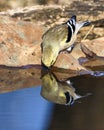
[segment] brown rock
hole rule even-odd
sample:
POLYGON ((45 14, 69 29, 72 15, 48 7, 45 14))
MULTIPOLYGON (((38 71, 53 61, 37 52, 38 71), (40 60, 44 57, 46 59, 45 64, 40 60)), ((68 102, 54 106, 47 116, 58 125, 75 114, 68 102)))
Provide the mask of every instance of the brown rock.
MULTIPOLYGON (((84 59, 86 56, 82 51, 80 45, 81 44, 77 44, 76 46, 70 54, 63 53, 59 54, 59 55, 55 64, 54 65, 55 67, 62 68, 66 69, 79 71, 82 70, 86 70, 86 66, 87 66, 89 65, 84 63, 83 65, 85 66, 80 65, 79 60, 79 59, 83 57, 84 59)), ((98 59, 92 60, 90 62, 90 60, 89 58, 90 63, 89 66, 93 64, 93 66, 99 66, 100 68, 100 65, 104 65, 104 49, 103 51, 104 45, 104 38, 102 38, 104 37, 100 38, 90 41, 91 40, 85 41, 83 41, 83 44, 88 48, 95 54, 96 54, 97 57, 96 58, 98 59), (96 60, 96 62, 94 61, 96 60)), ((88 59, 87 61, 88 63, 88 59)))
MULTIPOLYGON (((25 22, 20 20, 16 20, 11 18, 0 16, 0 57, 1 55, 0 61, 0 65, 13 66, 17 67, 22 66, 33 64, 34 65, 40 65, 41 63, 41 49, 40 45, 42 41, 42 36, 44 32, 44 27, 41 26, 37 23, 25 22)), ((81 70, 86 70, 86 68, 82 67, 79 63, 78 61, 80 57, 85 57, 85 55, 82 51, 80 47, 80 44, 78 44, 73 50, 70 54, 62 53, 60 53, 54 66, 58 68, 62 68, 65 69, 78 71, 81 70)), ((104 48, 104 37, 101 38, 90 41, 83 41, 83 42, 87 48, 90 48, 96 55, 104 57, 104 50, 101 48, 104 48)))
POLYGON ((98 37, 103 37, 104 35, 104 28, 99 27, 95 27, 97 28, 94 28, 93 32, 94 34, 100 36, 98 37))
POLYGON ((1 65, 12 66, 21 66, 29 64, 40 64, 41 62, 41 57, 40 53, 41 48, 40 47, 41 39, 43 32, 44 28, 35 23, 34 24, 29 22, 25 22, 18 20, 11 19, 7 17, 2 17, 1 15, 0 20, 0 58, 0 63, 1 65))
MULTIPOLYGON (((104 49, 104 43, 103 45, 104 41, 104 37, 100 37, 102 38, 98 38, 93 40, 86 40, 82 41, 83 44, 94 53, 99 56, 103 56, 102 57, 104 56, 104 52, 103 47, 104 49)), ((85 57, 85 55, 82 51, 80 45, 81 44, 77 44, 77 45, 73 50, 71 53, 71 54, 74 58, 78 60, 80 57, 85 57)))
POLYGON ((85 68, 80 65, 78 61, 78 60, 75 59, 72 55, 67 53, 68 54, 64 53, 60 53, 60 54, 57 59, 56 63, 54 65, 55 67, 64 69, 73 70, 80 71, 78 70, 85 69, 85 68))
POLYGON ((104 56, 104 37, 103 37, 89 41, 85 41, 84 43, 86 46, 88 48, 92 51, 97 55, 100 56, 104 56))

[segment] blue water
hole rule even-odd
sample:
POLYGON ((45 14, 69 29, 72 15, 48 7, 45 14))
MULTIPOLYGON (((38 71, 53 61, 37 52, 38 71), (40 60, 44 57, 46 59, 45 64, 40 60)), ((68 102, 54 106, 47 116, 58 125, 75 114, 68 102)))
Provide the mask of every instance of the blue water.
POLYGON ((48 125, 49 126, 53 111, 53 104, 43 99, 40 95, 40 91, 41 87, 32 87, 34 88, 29 88, 16 91, 8 93, 2 94, 0 94, 0 130, 44 130, 48 129, 48 125))
POLYGON ((73 105, 70 106, 55 104, 44 99, 40 94, 41 88, 40 86, 36 86, 31 88, 27 88, 15 91, 2 94, 0 94, 0 130, 104 130, 104 77, 83 76, 79 76, 79 77, 70 78, 70 80, 75 88, 77 93, 81 95, 85 95, 87 93, 91 93, 91 95, 80 99, 76 100, 73 105))

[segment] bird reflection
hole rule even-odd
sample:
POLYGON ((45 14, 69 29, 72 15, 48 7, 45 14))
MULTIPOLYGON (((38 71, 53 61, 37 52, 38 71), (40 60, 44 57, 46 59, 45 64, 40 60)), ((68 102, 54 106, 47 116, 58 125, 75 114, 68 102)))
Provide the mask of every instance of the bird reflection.
POLYGON ((55 103, 59 104, 68 105, 72 105, 77 99, 85 97, 89 95, 90 94, 88 94, 84 96, 82 96, 78 94, 76 94, 75 89, 70 81, 71 80, 62 81, 58 81, 52 73, 49 73, 45 74, 42 78, 42 85, 41 92, 41 96, 47 100, 48 100, 55 103))

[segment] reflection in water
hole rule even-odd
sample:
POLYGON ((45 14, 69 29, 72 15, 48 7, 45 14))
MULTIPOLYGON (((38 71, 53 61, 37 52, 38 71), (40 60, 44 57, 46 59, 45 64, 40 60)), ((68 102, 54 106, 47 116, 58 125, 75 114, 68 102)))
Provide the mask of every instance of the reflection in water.
POLYGON ((39 97, 40 89, 40 87, 34 87, 36 88, 31 88, 20 90, 13 92, 2 94, 0 94, 0 130, 47 130, 49 126, 50 120, 52 115, 52 111, 53 105, 50 103, 42 99, 40 95, 39 97))
POLYGON ((71 81, 75 84, 73 85, 77 88, 77 92, 84 93, 91 92, 92 94, 93 95, 86 97, 88 98, 83 98, 79 101, 81 101, 81 103, 76 103, 73 105, 69 107, 65 107, 61 105, 56 105, 55 108, 53 116, 53 119, 51 123, 50 128, 49 130, 71 130, 104 130, 104 76, 102 77, 96 77, 85 75, 87 76, 82 76, 71 78, 71 81))
POLYGON ((61 81, 61 82, 57 80, 53 74, 51 73, 46 73, 42 78, 42 84, 41 95, 46 99, 55 103, 68 105, 72 105, 74 102, 76 100, 80 98, 82 98, 89 95, 90 94, 88 94, 84 96, 83 96, 76 94, 75 89, 72 85, 70 81, 71 80, 61 81))
POLYGON ((58 71, 54 72, 54 75, 46 73, 42 75, 42 79, 40 79, 41 75, 41 69, 37 68, 17 69, 5 68, 1 68, 0 71, 1 76, 0 77, 0 94, 0 108, 0 130, 69 130, 67 129, 76 130, 104 130, 104 103, 103 99, 104 91, 104 72, 97 72, 92 74, 92 76, 85 75, 79 76, 73 72, 64 73, 58 71), (54 105, 43 99, 40 95, 40 90, 42 96, 48 100, 49 100, 58 104, 54 105), (59 104, 67 104, 65 105, 74 104, 69 107, 62 105, 56 105, 59 104), (93 95, 89 96, 85 94, 90 92, 93 95), (74 103, 74 101, 79 102, 79 99, 81 103, 74 103), (39 87, 41 83, 42 80, 42 87, 39 87), (71 79, 71 81, 73 84, 69 83, 71 79), (67 80, 69 76, 70 80, 67 80), (84 94, 86 96, 80 96, 84 94), (82 98, 87 96, 87 98, 82 98), (53 107, 55 108, 53 112, 53 107))

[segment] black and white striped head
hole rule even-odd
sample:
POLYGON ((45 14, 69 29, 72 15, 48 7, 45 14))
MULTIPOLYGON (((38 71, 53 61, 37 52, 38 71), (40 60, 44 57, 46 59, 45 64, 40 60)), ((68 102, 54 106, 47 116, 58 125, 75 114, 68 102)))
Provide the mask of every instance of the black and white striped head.
POLYGON ((68 26, 68 37, 66 42, 69 42, 71 39, 73 35, 73 34, 77 34, 81 27, 83 27, 88 25, 91 23, 89 21, 79 22, 81 23, 76 22, 76 16, 75 15, 73 16, 66 22, 68 26))

